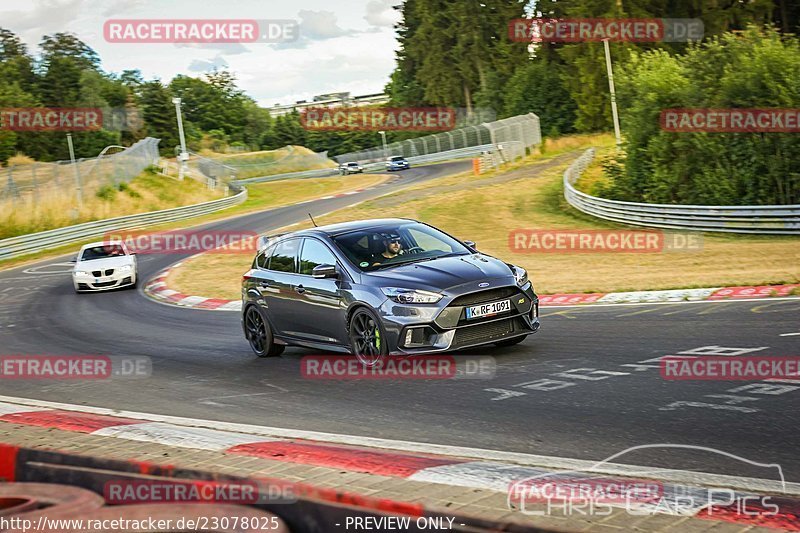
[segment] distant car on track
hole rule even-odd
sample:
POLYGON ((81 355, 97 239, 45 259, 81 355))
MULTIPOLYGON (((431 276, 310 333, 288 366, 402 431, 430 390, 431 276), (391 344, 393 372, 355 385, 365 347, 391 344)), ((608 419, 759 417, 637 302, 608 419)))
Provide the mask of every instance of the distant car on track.
POLYGON ((130 251, 124 242, 116 242, 102 241, 89 244, 82 247, 75 260, 75 264, 72 270, 73 285, 76 292, 100 291, 124 287, 136 287, 138 275, 136 255, 130 251))
POLYGON ((374 364, 383 356, 440 352, 490 344, 508 346, 516 344, 539 329, 538 299, 524 269, 477 251, 473 242, 456 239, 433 227, 410 219, 379 219, 336 224, 288 233, 266 241, 265 247, 258 252, 249 271, 244 274, 242 288, 242 324, 244 333, 254 352, 261 357, 280 355, 286 345, 298 345, 320 350, 353 353, 365 364, 374 364))
POLYGON ((399 156, 393 156, 387 160, 386 165, 386 171, 402 170, 409 169, 410 165, 408 161, 405 157, 399 156))
POLYGON ((356 173, 363 173, 364 169, 359 163, 355 162, 349 162, 341 165, 339 170, 342 175, 346 175, 356 173))

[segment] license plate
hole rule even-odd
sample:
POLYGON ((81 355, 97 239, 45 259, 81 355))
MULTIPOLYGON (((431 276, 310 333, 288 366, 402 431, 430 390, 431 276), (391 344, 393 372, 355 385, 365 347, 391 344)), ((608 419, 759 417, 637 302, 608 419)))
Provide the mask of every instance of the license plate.
POLYGON ((95 278, 94 283, 98 283, 105 282, 109 281, 109 278, 95 278))
POLYGON ((511 310, 511 300, 504 300, 502 301, 493 302, 467 307, 466 310, 466 318, 470 319, 488 316, 497 314, 511 310))

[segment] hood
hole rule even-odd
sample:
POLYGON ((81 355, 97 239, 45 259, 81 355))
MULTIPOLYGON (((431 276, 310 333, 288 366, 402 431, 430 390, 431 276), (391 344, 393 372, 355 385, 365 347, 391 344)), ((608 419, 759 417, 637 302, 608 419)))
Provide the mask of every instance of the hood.
POLYGON ((431 260, 369 272, 361 274, 367 279, 379 281, 382 286, 393 286, 407 288, 417 288, 429 290, 440 291, 467 283, 486 280, 490 278, 499 278, 510 277, 513 284, 513 273, 510 267, 502 261, 493 257, 480 254, 472 254, 431 260))
POLYGON ((75 264, 74 270, 90 271, 93 270, 102 270, 119 267, 125 265, 133 265, 134 260, 134 256, 127 255, 129 256, 119 256, 85 261, 82 260, 75 264))

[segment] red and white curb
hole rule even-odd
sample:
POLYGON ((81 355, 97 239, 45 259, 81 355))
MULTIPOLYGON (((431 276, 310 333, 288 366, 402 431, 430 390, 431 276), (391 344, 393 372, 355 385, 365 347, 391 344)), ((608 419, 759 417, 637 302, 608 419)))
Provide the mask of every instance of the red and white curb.
MULTIPOLYGON (((747 286, 624 292, 604 293, 563 293, 544 295, 539 295, 539 306, 567 306, 587 304, 656 303, 737 300, 742 300, 791 296, 793 292, 800 290, 800 284, 786 284, 781 285, 747 286)), ((148 295, 162 302, 190 308, 229 311, 241 311, 241 301, 187 295, 171 289, 166 285, 166 279, 172 269, 180 267, 182 263, 177 263, 161 271, 153 278, 146 283, 144 291, 148 295)))
MULTIPOLYGON (((2 400, 17 400, 24 403, 0 401, 0 422, 49 428, 192 449, 209 450, 273 460, 431 483, 495 491, 508 495, 510 487, 534 478, 558 476, 596 478, 599 471, 573 469, 569 471, 479 459, 507 453, 484 450, 350 436, 327 434, 353 443, 327 442, 306 439, 312 432, 279 429, 138 413, 115 412, 107 409, 3 397, 2 400), (388 448, 369 448, 369 441, 393 443, 406 448, 450 449, 464 452, 465 457, 388 448), (252 432, 213 428, 217 426, 244 428, 252 432), (294 433, 298 437, 292 438, 286 433, 294 433), (269 432, 283 435, 267 436, 269 432)), ((715 480, 737 480, 738 484, 751 485, 751 490, 710 490, 706 487, 669 481, 659 482, 660 490, 658 502, 637 502, 634 507, 639 514, 667 514, 800 531, 800 484, 686 472, 712 486, 724 487, 710 483, 715 480), (765 498, 754 491, 782 494, 765 498), (748 512, 742 512, 742 502, 746 502, 748 512)), ((602 474, 603 482, 624 484, 631 481, 623 476, 602 474)), ((616 464, 632 471, 653 472, 657 470, 616 464)), ((590 464, 586 461, 563 459, 564 462, 579 466, 590 464)), ((630 503, 610 501, 608 506, 629 508, 630 503)), ((511 497, 511 508, 519 508, 511 497)), ((648 476, 629 474, 641 479, 648 476)), ((525 454, 508 454, 523 458, 525 454)))
POLYGON ((229 311, 241 311, 241 301, 224 299, 212 298, 184 294, 169 288, 166 282, 168 276, 171 270, 180 267, 182 263, 178 262, 165 269, 161 270, 145 284, 144 293, 158 301, 183 307, 198 309, 229 311))

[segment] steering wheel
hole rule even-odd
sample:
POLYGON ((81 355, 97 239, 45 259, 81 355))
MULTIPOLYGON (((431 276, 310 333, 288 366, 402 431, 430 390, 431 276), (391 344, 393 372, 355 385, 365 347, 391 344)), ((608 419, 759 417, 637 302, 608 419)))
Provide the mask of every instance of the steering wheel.
POLYGON ((409 248, 405 251, 408 253, 419 253, 425 251, 419 246, 414 246, 409 248))

